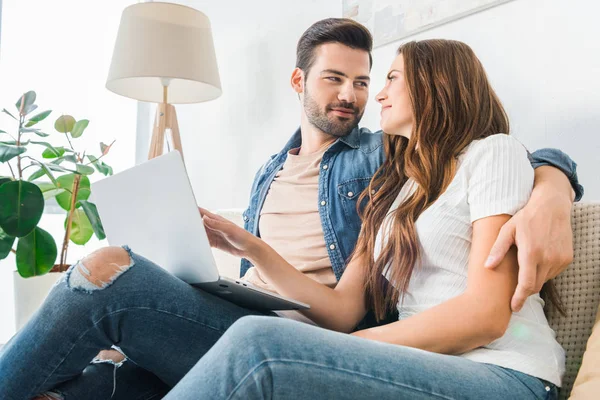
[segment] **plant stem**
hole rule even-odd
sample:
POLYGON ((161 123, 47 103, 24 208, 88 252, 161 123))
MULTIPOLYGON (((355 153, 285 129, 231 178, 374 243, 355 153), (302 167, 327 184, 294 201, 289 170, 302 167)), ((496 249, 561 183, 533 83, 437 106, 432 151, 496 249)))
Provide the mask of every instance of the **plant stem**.
MULTIPOLYGON (((20 115, 19 118, 19 127, 17 141, 17 147, 21 146, 20 145, 21 134, 22 124, 24 120, 24 117, 20 115)), ((19 175, 19 179, 22 179, 21 158, 20 153, 17 157, 17 167, 19 175)), ((24 95, 21 100, 21 110, 23 107, 24 99, 24 95)))
POLYGON ((7 163, 6 163, 8 166, 14 179, 16 180, 16 177, 10 164, 11 163, 7 161, 7 163))
POLYGON ((75 208, 76 201, 81 179, 81 175, 76 175, 74 179, 72 193, 72 197, 66 226, 66 230, 62 246, 61 253, 59 268, 59 272, 62 272, 66 270, 65 265, 67 254, 67 250, 69 242, 71 230, 71 225, 75 208))
POLYGON ((78 154, 73 147, 73 146, 69 138, 68 133, 65 133, 65 135, 67 139, 72 150, 77 154, 78 154))

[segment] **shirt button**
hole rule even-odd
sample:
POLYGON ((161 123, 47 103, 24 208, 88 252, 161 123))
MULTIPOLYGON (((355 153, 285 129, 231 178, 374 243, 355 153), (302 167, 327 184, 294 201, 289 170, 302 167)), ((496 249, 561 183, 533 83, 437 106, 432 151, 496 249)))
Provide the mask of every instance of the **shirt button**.
POLYGON ((549 386, 546 386, 545 389, 548 393, 550 390, 551 390, 549 386))
POLYGON ((326 164, 321 167, 325 170, 328 168, 328 165, 326 164))
POLYGON ((376 192, 377 191, 373 190, 372 189, 371 194, 375 194, 376 192))
POLYGON ((353 192, 348 192, 348 197, 351 197, 355 194, 353 192))
POLYGON ((244 215, 243 218, 243 220, 247 222, 249 220, 248 216, 244 215))
POLYGON ((332 244, 328 247, 332 250, 336 249, 335 248, 335 245, 333 244, 332 244))
POLYGON ((320 205, 321 204, 323 206, 327 205, 326 204, 326 201, 321 201, 320 205))

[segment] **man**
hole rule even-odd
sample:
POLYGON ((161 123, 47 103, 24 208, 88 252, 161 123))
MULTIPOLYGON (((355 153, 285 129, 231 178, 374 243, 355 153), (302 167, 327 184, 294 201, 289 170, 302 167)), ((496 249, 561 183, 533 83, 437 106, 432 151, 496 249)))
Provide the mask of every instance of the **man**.
MULTIPOLYGON (((105 398, 113 394, 112 375, 114 370, 116 389, 113 398, 149 398, 152 393, 163 393, 176 383, 238 318, 259 312, 242 308, 188 286, 154 265, 122 248, 108 247, 94 252, 73 267, 65 279, 54 287, 47 301, 27 326, 12 339, 0 355, 0 397, 4 399, 26 398, 51 389, 50 398, 105 398), (111 364, 110 359, 123 357, 119 353, 105 352, 78 377, 77 372, 87 365, 86 357, 113 343, 128 357, 121 366, 111 364), (101 281, 111 283, 104 287, 89 286, 101 281), (25 354, 34 342, 36 351, 25 354), (57 310, 50 304, 66 305, 57 310)), ((252 187, 249 208, 244 212, 245 228, 266 241, 302 272, 325 285, 334 286, 341 276, 358 237, 360 221, 356 211, 356 201, 383 159, 381 134, 358 128, 369 94, 372 38, 362 25, 347 19, 328 19, 315 23, 301 36, 297 50, 297 66, 290 81, 300 100, 301 126, 281 152, 273 156, 257 173, 252 187)), ((572 258, 571 232, 568 218, 573 194, 569 179, 581 196, 576 179, 574 163, 558 151, 547 150, 532 154, 536 173, 536 185, 530 203, 510 221, 500 238, 493 256, 499 259, 513 240, 525 254, 522 260, 523 274, 544 279, 560 272, 572 258), (546 243, 562 243, 554 253, 547 253, 546 243), (543 213, 547 221, 541 221, 537 213, 543 213)), ((253 284, 270 287, 247 260, 242 260, 241 274, 253 284)), ((537 279, 526 278, 524 289, 517 290, 516 309, 520 298, 536 288, 537 279)), ((283 316, 313 322, 296 313, 279 313, 283 316)))

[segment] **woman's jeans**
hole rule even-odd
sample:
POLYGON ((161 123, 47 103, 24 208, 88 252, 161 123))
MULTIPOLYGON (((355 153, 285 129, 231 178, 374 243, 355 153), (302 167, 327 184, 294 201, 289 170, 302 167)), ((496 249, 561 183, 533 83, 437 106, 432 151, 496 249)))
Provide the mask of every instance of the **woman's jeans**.
POLYGON ((193 287, 176 278, 145 258, 132 252, 127 246, 123 246, 131 256, 130 266, 107 287, 91 289, 88 281, 72 266, 53 288, 47 299, 28 324, 19 331, 0 352, 0 400, 26 400, 46 391, 62 394, 65 399, 110 399, 149 399, 158 398, 183 377, 235 321, 243 316, 261 313, 243 308, 193 287), (122 366, 103 363, 90 363, 100 350, 107 349, 116 346, 128 357, 122 366))
POLYGON ((164 400, 229 399, 253 400, 258 399, 296 400, 301 399, 372 399, 376 400, 393 399, 482 399, 493 400, 522 399, 555 399, 557 395, 556 387, 532 376, 493 365, 479 363, 456 356, 442 355, 407 347, 377 342, 331 331, 287 319, 250 316, 239 319, 212 348, 166 396, 164 400))

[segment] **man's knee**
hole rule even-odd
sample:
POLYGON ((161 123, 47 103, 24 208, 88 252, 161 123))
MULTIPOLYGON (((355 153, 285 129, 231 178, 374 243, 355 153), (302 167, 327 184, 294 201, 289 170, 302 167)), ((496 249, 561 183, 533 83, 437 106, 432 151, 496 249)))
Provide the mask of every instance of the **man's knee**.
POLYGON ((124 272, 133 266, 133 260, 126 250, 117 246, 109 246, 97 250, 87 256, 74 265, 69 272, 67 278, 69 286, 74 289, 80 289, 89 292, 107 287, 113 282, 124 272))
POLYGON ((93 362, 99 363, 104 362, 108 362, 114 364, 118 364, 124 361, 126 357, 120 352, 114 349, 108 350, 103 350, 94 358, 93 362))

